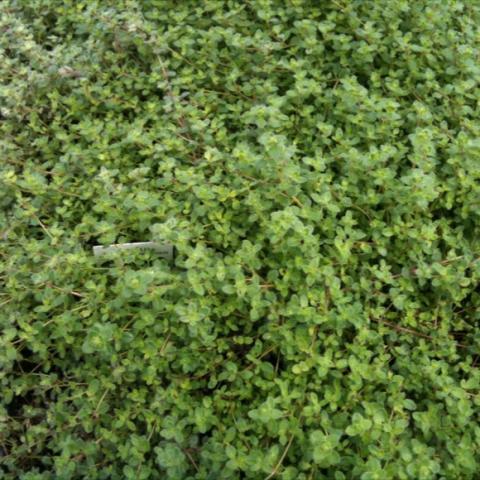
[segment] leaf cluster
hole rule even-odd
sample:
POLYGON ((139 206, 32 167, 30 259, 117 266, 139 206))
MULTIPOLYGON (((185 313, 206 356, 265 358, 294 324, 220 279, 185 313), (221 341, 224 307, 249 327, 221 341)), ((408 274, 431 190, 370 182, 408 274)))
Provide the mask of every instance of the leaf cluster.
POLYGON ((0 8, 0 471, 5 480, 96 479, 157 479, 401 480, 476 479, 480 468, 480 373, 478 366, 480 303, 480 65, 479 0, 289 0, 210 0, 206 2, 159 0, 2 0, 0 8), (174 243, 177 252, 173 266, 151 252, 129 252, 100 261, 92 255, 92 245, 139 241, 174 243))

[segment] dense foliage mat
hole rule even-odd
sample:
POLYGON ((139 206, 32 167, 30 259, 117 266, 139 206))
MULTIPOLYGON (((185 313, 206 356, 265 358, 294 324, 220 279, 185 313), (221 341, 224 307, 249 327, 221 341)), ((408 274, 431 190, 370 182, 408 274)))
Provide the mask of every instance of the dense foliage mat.
POLYGON ((479 281, 480 277, 480 1, 434 0, 245 0, 171 1, 163 0, 1 0, 0 5, 0 283, 0 475, 6 479, 266 479, 479 479, 480 465, 479 281), (101 261, 92 256, 92 245, 151 240, 175 244, 177 251, 174 265, 148 252, 116 255, 101 261))

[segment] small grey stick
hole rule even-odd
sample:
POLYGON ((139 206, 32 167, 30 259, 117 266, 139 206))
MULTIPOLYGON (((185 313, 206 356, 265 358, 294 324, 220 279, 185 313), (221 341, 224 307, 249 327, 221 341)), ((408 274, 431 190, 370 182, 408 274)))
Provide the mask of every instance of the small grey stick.
POLYGON ((155 250, 161 257, 165 258, 170 261, 174 260, 173 259, 173 245, 169 244, 161 244, 154 242, 135 242, 133 243, 115 244, 104 246, 98 245, 93 247, 93 252, 95 256, 99 256, 123 250, 142 249, 148 249, 155 250))

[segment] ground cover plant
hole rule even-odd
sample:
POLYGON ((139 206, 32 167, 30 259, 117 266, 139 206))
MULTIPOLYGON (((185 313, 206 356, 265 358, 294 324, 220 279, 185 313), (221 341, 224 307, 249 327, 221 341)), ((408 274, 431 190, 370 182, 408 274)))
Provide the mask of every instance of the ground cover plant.
POLYGON ((480 183, 480 0, 290 0, 209 0, 204 2, 157 0, 3 0, 0 4, 0 477, 8 480, 87 479, 268 479, 295 480, 480 479, 479 375, 480 183), (93 245, 151 240, 176 245, 174 264, 147 252, 130 251, 101 260, 92 256, 93 245))

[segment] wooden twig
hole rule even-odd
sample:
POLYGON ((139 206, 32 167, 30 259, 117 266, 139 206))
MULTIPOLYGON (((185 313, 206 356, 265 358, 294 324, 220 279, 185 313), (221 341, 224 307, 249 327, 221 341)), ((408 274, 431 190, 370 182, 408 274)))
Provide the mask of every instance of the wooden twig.
POLYGON ((302 202, 295 196, 292 196, 292 198, 293 202, 299 206, 299 207, 304 208, 304 206, 302 202))
MULTIPOLYGON (((149 443, 154 433, 156 426, 156 420, 154 420, 151 431, 150 432, 147 438, 147 442, 149 443)), ((144 462, 143 463, 143 459, 142 459, 137 468, 137 477, 139 477, 139 474, 141 470, 141 468, 144 462)))
POLYGON ((36 220, 39 224, 40 226, 50 239, 52 240, 53 238, 52 236, 46 227, 37 215, 33 212, 31 212, 32 215, 36 220))
POLYGON ((108 388, 103 394, 98 403, 94 411, 93 416, 96 417, 98 416, 98 411, 104 400, 108 392, 108 388))
POLYGON ((163 356, 165 350, 167 346, 171 336, 171 332, 169 332, 167 336, 160 349, 159 354, 161 356, 163 356))
POLYGON ((405 327, 403 327, 387 321, 383 319, 373 319, 373 321, 384 324, 395 330, 405 333, 407 333, 420 337, 431 340, 435 340, 434 339, 433 337, 418 331, 405 327))
MULTIPOLYGON (((266 356, 277 348, 277 345, 273 345, 275 346, 270 347, 259 355, 259 356, 255 358, 256 361, 260 360, 266 356)), ((243 372, 249 370, 255 366, 257 364, 252 362, 241 371, 243 372)))
POLYGON ((182 449, 182 450, 186 455, 191 463, 194 467, 197 473, 198 471, 199 473, 199 468, 193 457, 191 455, 187 448, 182 449))
POLYGON ((11 302, 12 300, 12 298, 10 298, 4 301, 5 302, 0 303, 0 307, 1 307, 11 302))
POLYGON ((293 441, 294 436, 292 434, 278 462, 272 471, 265 479, 265 480, 269 480, 275 476, 280 468, 290 448, 293 441))
POLYGON ((63 292, 63 293, 67 293, 76 297, 83 298, 85 298, 85 295, 79 292, 67 290, 54 285, 50 283, 47 283, 47 286, 56 290, 63 292))
MULTIPOLYGON (((438 262, 441 265, 447 265, 454 262, 462 259, 465 258, 465 255, 460 255, 449 259, 445 259, 438 262)), ((473 259, 471 263, 468 264, 468 268, 469 267, 473 265, 477 262, 480 261, 480 257, 476 257, 478 258, 473 259)), ((415 267, 410 269, 410 271, 413 275, 417 275, 419 269, 415 267)), ((394 279, 402 277, 404 275, 401 273, 393 275, 392 276, 393 280, 394 279)))
MULTIPOLYGON (((431 336, 418 331, 407 327, 403 327, 387 321, 383 319, 371 319, 375 322, 384 324, 397 331, 404 333, 407 333, 419 337, 433 341, 437 339, 431 336)), ((457 342, 455 342, 456 346, 463 348, 468 348, 468 346, 457 342)))
MULTIPOLYGON (((176 97, 173 91, 168 72, 160 56, 157 54, 157 58, 160 64, 161 72, 167 88, 167 94, 172 103, 173 109, 177 111, 177 106, 175 102, 176 101, 176 97)), ((185 130, 185 136, 180 135, 182 134, 176 133, 180 136, 185 140, 192 143, 196 143, 191 137, 188 131, 188 126, 184 114, 180 113, 177 120, 178 126, 183 130, 185 130)))

